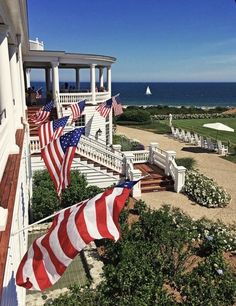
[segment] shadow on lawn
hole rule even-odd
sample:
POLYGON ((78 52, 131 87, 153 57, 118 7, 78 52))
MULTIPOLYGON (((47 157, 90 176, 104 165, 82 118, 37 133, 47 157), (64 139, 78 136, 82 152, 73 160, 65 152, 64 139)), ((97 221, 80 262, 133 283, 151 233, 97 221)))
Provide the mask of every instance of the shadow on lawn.
POLYGON ((180 150, 183 151, 185 151, 195 153, 213 153, 213 151, 210 151, 200 147, 195 147, 195 146, 193 147, 184 147, 180 150))

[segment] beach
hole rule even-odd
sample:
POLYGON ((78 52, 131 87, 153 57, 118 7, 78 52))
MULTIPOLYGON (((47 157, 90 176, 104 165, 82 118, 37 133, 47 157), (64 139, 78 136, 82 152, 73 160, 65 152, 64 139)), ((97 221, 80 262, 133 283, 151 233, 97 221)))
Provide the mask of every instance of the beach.
POLYGON ((117 133, 125 135, 128 137, 137 139, 147 147, 152 142, 158 143, 160 148, 164 150, 172 150, 176 152, 176 158, 187 157, 193 157, 197 162, 197 167, 200 171, 200 172, 213 179, 229 193, 232 198, 230 203, 224 208, 207 208, 194 203, 181 193, 179 194, 172 192, 164 191, 157 193, 155 192, 142 194, 142 198, 151 208, 156 209, 160 208, 164 204, 170 204, 171 206, 180 208, 191 217, 196 219, 205 217, 214 221, 220 220, 226 224, 231 224, 236 221, 236 164, 230 162, 221 158, 217 154, 205 151, 200 153, 196 150, 191 145, 180 142, 167 135, 156 134, 152 132, 121 126, 117 126, 117 133))

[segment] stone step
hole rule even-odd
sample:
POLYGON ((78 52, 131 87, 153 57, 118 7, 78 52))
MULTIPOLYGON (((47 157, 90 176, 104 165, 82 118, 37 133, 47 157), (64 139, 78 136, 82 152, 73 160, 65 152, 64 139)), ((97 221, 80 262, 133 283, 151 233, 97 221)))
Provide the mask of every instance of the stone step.
POLYGON ((157 186, 149 186, 141 187, 142 194, 143 193, 153 192, 168 191, 174 191, 174 187, 172 186, 166 186, 164 187, 156 185, 157 186))

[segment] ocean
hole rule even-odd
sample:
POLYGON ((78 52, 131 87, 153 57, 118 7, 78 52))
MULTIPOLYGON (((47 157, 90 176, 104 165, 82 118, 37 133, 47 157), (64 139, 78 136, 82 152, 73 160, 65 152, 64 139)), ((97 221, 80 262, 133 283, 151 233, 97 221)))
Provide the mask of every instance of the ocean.
MULTIPOLYGON (((222 106, 223 107, 236 107, 236 83, 176 83, 154 82, 144 83, 138 82, 112 82, 112 94, 114 95, 120 92, 120 99, 123 105, 158 105, 179 106, 212 107, 222 106), (149 86, 152 93, 152 95, 147 95, 145 94, 147 86, 149 86)), ((31 82, 35 89, 42 87, 45 95, 45 84, 41 82, 31 82)), ((81 89, 85 89, 89 88, 89 82, 81 82, 81 89)), ((75 82, 68 82, 71 87, 75 86, 75 82)), ((61 87, 63 87, 64 83, 60 83, 61 87)))

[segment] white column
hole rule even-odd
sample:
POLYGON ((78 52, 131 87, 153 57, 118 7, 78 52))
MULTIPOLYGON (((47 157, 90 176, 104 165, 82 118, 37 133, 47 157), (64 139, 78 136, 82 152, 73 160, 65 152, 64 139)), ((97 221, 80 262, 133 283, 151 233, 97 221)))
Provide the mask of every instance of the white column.
POLYGON ((99 76, 100 88, 104 87, 104 78, 103 69, 101 66, 99 69, 99 76))
POLYGON ((15 127, 18 128, 22 128, 22 112, 21 93, 21 85, 19 75, 20 77, 16 54, 16 46, 14 45, 9 45, 10 68, 11 73, 12 87, 12 91, 14 102, 14 119, 15 127))
POLYGON ((107 69, 107 90, 111 96, 111 66, 108 66, 107 69))
POLYGON ((53 62, 51 63, 52 65, 52 76, 53 82, 52 86, 53 96, 54 101, 58 101, 56 100, 59 94, 59 68, 58 70, 59 63, 57 62, 53 62))
POLYGON ((26 87, 27 89, 31 87, 30 77, 31 69, 30 68, 26 68, 25 72, 26 76, 26 87))
POLYGON ((80 88, 80 69, 78 68, 74 69, 76 70, 76 88, 79 92, 80 88))
POLYGON ((46 91, 49 92, 51 87, 51 81, 50 68, 46 68, 45 71, 45 75, 46 87, 46 91))
POLYGON ((12 118, 14 106, 13 108, 13 100, 11 80, 11 76, 9 59, 8 40, 7 36, 8 30, 8 26, 4 25, 0 25, 0 110, 6 109, 6 122, 5 133, 7 133, 7 140, 8 152, 11 154, 16 154, 19 152, 19 148, 15 142, 15 133, 16 131, 14 125, 14 118, 12 118))
POLYGON ((19 79, 20 85, 21 97, 21 101, 22 111, 23 119, 26 119, 26 105, 25 86, 24 75, 23 64, 22 53, 21 40, 21 36, 19 35, 17 35, 18 47, 18 61, 19 79))
POLYGON ((96 86, 96 82, 95 67, 96 65, 95 64, 91 64, 90 67, 90 84, 92 96, 92 103, 95 104, 96 104, 96 91, 95 93, 96 86))

